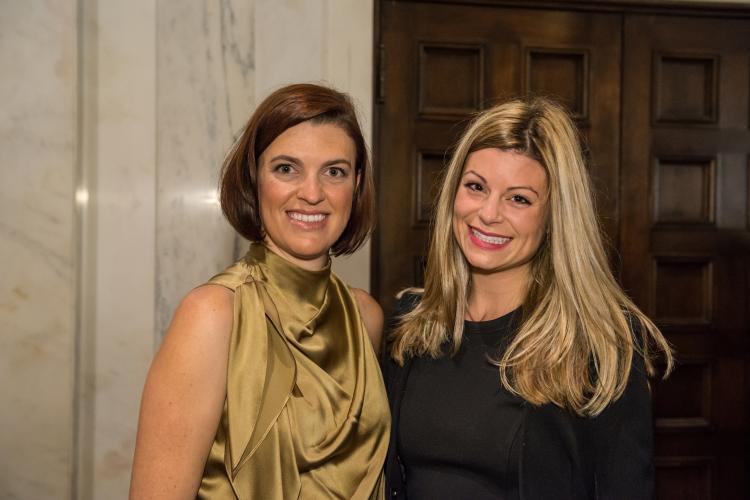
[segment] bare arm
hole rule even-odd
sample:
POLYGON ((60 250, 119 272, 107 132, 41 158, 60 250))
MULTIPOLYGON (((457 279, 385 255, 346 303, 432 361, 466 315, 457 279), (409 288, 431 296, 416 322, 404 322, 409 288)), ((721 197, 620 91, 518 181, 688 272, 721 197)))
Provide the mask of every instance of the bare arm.
POLYGON ((358 304, 359 310, 376 354, 379 355, 381 343, 384 319, 382 309, 378 303, 364 290, 353 288, 352 290, 356 298, 358 304))
POLYGON ((221 286, 208 285, 193 290, 187 295, 178 308, 162 344, 151 365, 143 391, 130 490, 130 499, 172 499, 195 498, 209 451, 216 433, 225 400, 228 351, 233 318, 233 292, 221 286))

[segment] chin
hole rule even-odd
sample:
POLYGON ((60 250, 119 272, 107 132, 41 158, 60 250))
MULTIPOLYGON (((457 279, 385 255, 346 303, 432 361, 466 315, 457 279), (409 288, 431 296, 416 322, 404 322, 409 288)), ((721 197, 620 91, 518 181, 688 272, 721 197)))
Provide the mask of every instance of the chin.
POLYGON ((469 268, 474 272, 481 274, 490 274, 498 271, 498 265, 492 265, 485 263, 479 263, 475 264, 469 261, 469 268))
POLYGON ((470 269, 476 272, 488 274, 491 273, 496 272, 502 268, 504 264, 504 262, 487 258, 483 255, 479 256, 475 255, 474 256, 465 254, 466 261, 470 269))
POLYGON ((290 246, 290 251, 295 257, 306 260, 312 260, 323 255, 327 255, 332 245, 311 244, 309 245, 298 245, 290 246))

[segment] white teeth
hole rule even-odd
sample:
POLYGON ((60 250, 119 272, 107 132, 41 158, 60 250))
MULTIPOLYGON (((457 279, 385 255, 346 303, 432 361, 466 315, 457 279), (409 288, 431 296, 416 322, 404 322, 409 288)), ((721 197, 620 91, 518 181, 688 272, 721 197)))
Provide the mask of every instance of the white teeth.
POLYGON ((288 212, 290 217, 296 220, 304 222, 320 222, 324 220, 326 216, 325 214, 318 214, 308 215, 300 213, 294 212, 288 212))
POLYGON ((481 233, 474 229, 472 229, 472 233, 479 239, 484 242, 497 245, 502 244, 509 242, 511 238, 498 237, 488 236, 481 233))

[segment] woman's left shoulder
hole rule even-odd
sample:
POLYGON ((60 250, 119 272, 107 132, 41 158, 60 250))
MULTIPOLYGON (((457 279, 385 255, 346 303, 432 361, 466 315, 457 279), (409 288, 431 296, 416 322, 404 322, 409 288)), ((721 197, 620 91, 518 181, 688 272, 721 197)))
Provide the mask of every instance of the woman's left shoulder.
POLYGON ((382 308, 378 303, 370 294, 363 290, 358 288, 350 287, 352 293, 356 300, 359 310, 361 316, 368 334, 371 340, 376 353, 379 353, 382 335, 384 316, 382 308))

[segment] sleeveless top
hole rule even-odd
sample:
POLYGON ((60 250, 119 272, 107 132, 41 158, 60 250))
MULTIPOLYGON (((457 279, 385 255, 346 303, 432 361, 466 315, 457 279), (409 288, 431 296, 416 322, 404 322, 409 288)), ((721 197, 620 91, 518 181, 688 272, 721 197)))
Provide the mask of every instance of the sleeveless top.
POLYGON ((296 266, 259 244, 253 244, 245 257, 207 282, 234 290, 234 319, 231 335, 227 375, 227 394, 219 426, 206 465, 197 498, 226 499, 318 499, 322 498, 381 499, 384 495, 383 466, 388 446, 390 419, 386 394, 376 356, 360 316, 356 300, 346 285, 327 267, 320 271, 308 271, 296 266))

